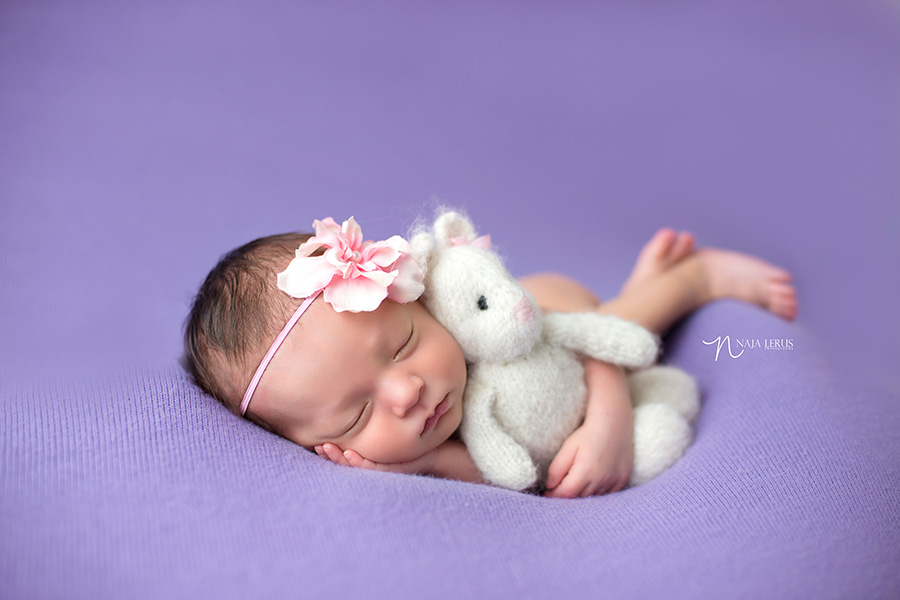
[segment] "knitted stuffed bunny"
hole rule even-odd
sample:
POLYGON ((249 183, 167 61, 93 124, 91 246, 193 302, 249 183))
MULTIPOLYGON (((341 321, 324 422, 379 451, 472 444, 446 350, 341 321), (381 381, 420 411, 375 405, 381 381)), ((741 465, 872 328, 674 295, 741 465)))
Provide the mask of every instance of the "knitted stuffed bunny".
POLYGON ((583 355, 638 371, 628 376, 629 391, 634 409, 634 463, 629 485, 640 484, 660 474, 680 458, 692 440, 691 424, 699 410, 699 393, 692 377, 673 367, 651 366, 658 352, 658 340, 646 329, 617 317, 592 313, 549 313, 543 316, 534 299, 512 277, 490 245, 489 237, 477 237, 473 225, 459 213, 446 210, 436 218, 432 230, 415 233, 411 241, 413 256, 426 269, 424 303, 433 316, 456 338, 469 366, 460 436, 478 468, 490 483, 519 491, 545 481, 548 467, 568 436, 580 425, 585 415, 587 395, 582 363, 583 355))

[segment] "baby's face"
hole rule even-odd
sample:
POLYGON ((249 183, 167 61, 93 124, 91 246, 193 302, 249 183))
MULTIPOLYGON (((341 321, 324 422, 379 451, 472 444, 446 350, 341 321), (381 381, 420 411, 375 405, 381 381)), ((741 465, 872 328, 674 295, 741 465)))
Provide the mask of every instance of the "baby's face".
POLYGON ((466 368, 462 352, 453 337, 417 302, 399 304, 386 299, 376 311, 358 313, 336 312, 319 297, 297 323, 267 368, 249 408, 283 436, 309 448, 330 441, 344 450, 353 449, 365 458, 380 463, 405 462, 419 457, 443 443, 458 428, 462 414, 462 399, 466 381, 466 368))

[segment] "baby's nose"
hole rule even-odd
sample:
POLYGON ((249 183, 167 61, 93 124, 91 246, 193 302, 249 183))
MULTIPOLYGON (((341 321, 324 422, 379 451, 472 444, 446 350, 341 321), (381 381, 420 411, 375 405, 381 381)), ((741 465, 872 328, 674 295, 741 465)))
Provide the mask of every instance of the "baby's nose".
POLYGON ((399 417, 405 417, 408 412, 419 403, 424 385, 424 383, 420 378, 413 376, 405 376, 392 379, 385 387, 384 394, 386 402, 388 402, 395 415, 399 417))

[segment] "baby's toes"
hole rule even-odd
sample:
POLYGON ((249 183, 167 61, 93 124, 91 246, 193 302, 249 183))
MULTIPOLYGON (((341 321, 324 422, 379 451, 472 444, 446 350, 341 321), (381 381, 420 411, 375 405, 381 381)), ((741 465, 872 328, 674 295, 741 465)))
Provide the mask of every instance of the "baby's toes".
POLYGON ((767 263, 768 272, 765 274, 766 278, 772 281, 788 284, 792 280, 792 276, 790 272, 780 267, 773 265, 767 263))
POLYGON ((676 237, 668 253, 668 260, 673 262, 682 259, 693 251, 695 242, 695 238, 690 232, 682 231, 676 237))
POLYGON ((796 302, 777 300, 779 301, 774 301, 771 307, 771 312, 777 316, 781 317, 788 321, 791 321, 795 319, 797 314, 797 307, 796 302))
POLYGON ((676 239, 676 232, 670 228, 660 228, 645 245, 641 252, 642 258, 646 258, 656 260, 662 260, 670 251, 676 239))
POLYGON ((771 283, 769 289, 769 309, 775 314, 787 320, 793 320, 797 314, 797 304, 796 291, 792 286, 782 283, 771 283))

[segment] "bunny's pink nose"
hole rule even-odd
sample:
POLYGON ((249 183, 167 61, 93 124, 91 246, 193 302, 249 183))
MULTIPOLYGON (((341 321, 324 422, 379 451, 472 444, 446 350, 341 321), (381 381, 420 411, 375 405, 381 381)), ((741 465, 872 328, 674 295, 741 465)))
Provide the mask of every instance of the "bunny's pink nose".
POLYGON ((536 316, 534 308, 532 304, 527 297, 523 296, 521 300, 518 302, 514 308, 514 314, 517 321, 521 323, 526 323, 534 320, 536 316))

